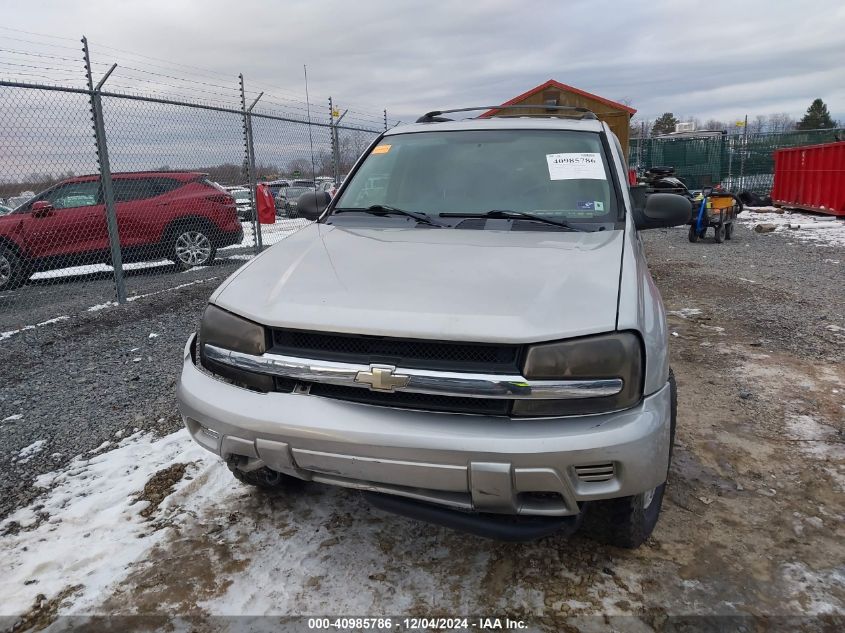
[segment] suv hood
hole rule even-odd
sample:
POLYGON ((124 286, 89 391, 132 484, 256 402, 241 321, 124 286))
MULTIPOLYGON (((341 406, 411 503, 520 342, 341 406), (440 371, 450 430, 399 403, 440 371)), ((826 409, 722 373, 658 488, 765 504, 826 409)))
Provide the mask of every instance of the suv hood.
POLYGON ((513 343, 543 341, 615 330, 624 233, 621 229, 589 233, 405 228, 345 228, 313 223, 261 254, 229 278, 212 296, 212 303, 264 325, 299 329, 412 338, 513 343))

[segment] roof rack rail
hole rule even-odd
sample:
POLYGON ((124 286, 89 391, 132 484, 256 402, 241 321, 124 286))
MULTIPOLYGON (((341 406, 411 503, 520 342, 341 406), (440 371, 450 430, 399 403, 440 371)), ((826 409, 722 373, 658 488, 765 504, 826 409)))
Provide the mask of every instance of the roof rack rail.
MULTIPOLYGON (((429 112, 417 119, 416 123, 441 122, 454 120, 440 115, 446 114, 482 110, 488 111, 493 110, 530 109, 542 108, 546 110, 557 110, 571 112, 575 116, 582 119, 597 119, 596 114, 587 108, 575 106, 518 104, 516 105, 502 105, 470 107, 457 109, 437 110, 429 112)), ((514 117, 529 116, 545 117, 549 115, 533 113, 524 115, 512 114, 501 115, 497 114, 493 114, 490 116, 514 117)))

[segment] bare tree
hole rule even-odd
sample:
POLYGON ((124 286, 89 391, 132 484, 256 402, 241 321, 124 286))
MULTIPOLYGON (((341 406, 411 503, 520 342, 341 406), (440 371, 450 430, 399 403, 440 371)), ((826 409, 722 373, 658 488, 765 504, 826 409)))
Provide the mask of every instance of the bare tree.
POLYGON ((631 118, 629 125, 629 138, 648 138, 652 125, 652 121, 648 119, 645 119, 635 116, 631 118))
POLYGON ((748 134, 759 134, 767 131, 768 118, 764 115, 756 115, 753 119, 749 121, 748 126, 748 134))
POLYGON ((352 167, 357 160, 370 144, 371 138, 363 135, 355 131, 341 129, 339 132, 339 145, 340 169, 341 175, 346 174, 352 167))
POLYGON ((768 128, 771 133, 783 133, 795 130, 796 124, 796 120, 786 113, 776 113, 768 116, 768 128))
POLYGON ((722 131, 727 130, 728 126, 725 122, 714 118, 712 118, 705 121, 703 125, 703 130, 714 131, 722 131))
POLYGON ((312 173, 312 164, 310 159, 302 158, 297 158, 288 161, 284 170, 287 176, 293 177, 296 172, 298 172, 298 177, 306 178, 310 178, 312 173))

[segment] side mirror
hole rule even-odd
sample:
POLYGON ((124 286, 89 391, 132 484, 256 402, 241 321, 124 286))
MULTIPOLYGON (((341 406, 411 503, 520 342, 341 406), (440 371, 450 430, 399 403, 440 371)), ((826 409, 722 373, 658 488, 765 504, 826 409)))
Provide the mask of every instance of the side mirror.
POLYGON ((689 199, 681 195, 668 193, 652 193, 646 198, 644 206, 633 205, 633 216, 637 230, 671 227, 689 223, 692 213, 692 205, 689 199))
POLYGON ((297 203, 297 211, 300 217, 310 220, 317 220, 325 210, 332 199, 326 192, 306 192, 299 197, 297 203))
POLYGON ((30 209, 32 217, 36 218, 40 218, 48 216, 51 214, 54 208, 50 202, 46 201, 37 201, 32 204, 30 209))

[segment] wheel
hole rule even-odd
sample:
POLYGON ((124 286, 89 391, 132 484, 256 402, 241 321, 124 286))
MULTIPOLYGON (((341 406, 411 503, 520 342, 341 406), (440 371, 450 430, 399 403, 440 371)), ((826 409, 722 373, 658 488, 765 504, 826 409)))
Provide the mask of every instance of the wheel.
POLYGON ((299 480, 279 472, 263 467, 253 471, 247 472, 243 471, 238 468, 239 458, 234 456, 227 460, 227 465, 233 476, 240 482, 265 490, 276 490, 290 486, 295 482, 299 483, 299 480))
POLYGON ((25 283, 29 276, 26 267, 19 257, 12 251, 0 245, 0 291, 12 290, 19 287, 25 283))
MULTIPOLYGON (((666 481, 658 486, 641 494, 614 499, 590 502, 584 508, 585 514, 581 529, 586 536, 606 544, 624 548, 637 548, 648 539, 657 524, 666 487, 666 481)), ((677 413, 677 391, 674 375, 671 368, 669 374, 670 402, 670 435, 669 458, 671 463, 675 433, 677 413)))
POLYGON ((207 228, 203 226, 198 226, 191 227, 183 226, 173 232, 172 253, 171 258, 181 270, 187 270, 196 266, 202 266, 212 263, 216 254, 216 248, 207 228))
POLYGON ((732 222, 725 225, 725 238, 726 240, 730 240, 732 239, 733 229, 733 222, 732 222))
POLYGON ((698 241, 699 237, 699 235, 696 229, 696 225, 692 224, 691 226, 690 224, 689 235, 689 241, 694 243, 698 241))
POLYGON ((726 225, 722 223, 715 227, 714 236, 715 242, 721 243, 725 240, 726 232, 726 225))

